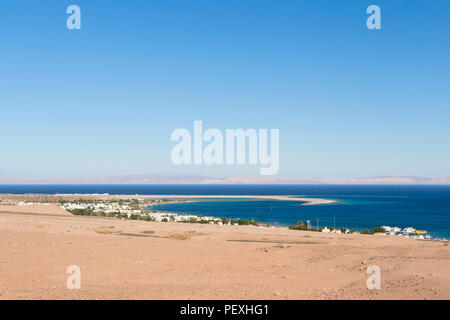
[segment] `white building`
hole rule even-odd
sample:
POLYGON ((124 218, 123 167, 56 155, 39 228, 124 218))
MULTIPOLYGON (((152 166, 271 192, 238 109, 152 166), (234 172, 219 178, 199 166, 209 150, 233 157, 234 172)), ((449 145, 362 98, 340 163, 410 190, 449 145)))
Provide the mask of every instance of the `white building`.
POLYGON ((411 227, 407 227, 409 228, 404 228, 402 231, 403 233, 410 234, 415 232, 415 229, 411 227))

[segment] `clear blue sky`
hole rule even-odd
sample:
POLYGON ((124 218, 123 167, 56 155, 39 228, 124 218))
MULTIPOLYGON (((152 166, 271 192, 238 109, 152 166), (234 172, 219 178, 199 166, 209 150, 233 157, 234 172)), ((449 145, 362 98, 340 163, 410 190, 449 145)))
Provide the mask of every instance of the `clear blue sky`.
POLYGON ((1 113, 0 176, 41 177, 91 177, 120 174, 168 173, 183 174, 202 174, 214 176, 259 175, 259 166, 174 166, 170 160, 170 133, 177 128, 192 128, 193 120, 202 120, 205 128, 280 128, 280 177, 330 178, 390 175, 438 177, 450 175, 450 1, 357 1, 199 0, 187 1, 47 0, 37 1, 1 0, 0 5, 0 103, 1 113), (366 7, 374 3, 381 7, 382 30, 371 31, 366 28, 366 7), (80 5, 82 12, 82 30, 66 29, 66 7, 71 4, 80 5))

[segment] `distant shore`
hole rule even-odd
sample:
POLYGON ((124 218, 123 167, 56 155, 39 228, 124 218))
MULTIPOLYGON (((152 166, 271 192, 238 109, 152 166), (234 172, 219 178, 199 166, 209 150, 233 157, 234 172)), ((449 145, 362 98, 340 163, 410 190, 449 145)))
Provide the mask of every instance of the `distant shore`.
POLYGON ((301 197, 293 196, 271 195, 144 195, 142 196, 149 199, 153 198, 158 199, 162 198, 183 199, 246 199, 253 199, 274 200, 289 201, 293 201, 306 202, 301 205, 308 205, 331 204, 339 202, 333 199, 313 198, 301 197))
POLYGON ((337 203, 339 200, 330 199, 316 198, 292 196, 280 195, 142 195, 138 194, 132 195, 96 194, 79 194, 75 193, 69 194, 33 194, 0 194, 0 199, 5 196, 9 199, 14 199, 23 200, 21 199, 31 200, 34 198, 38 198, 42 201, 42 198, 55 199, 99 199, 97 200, 106 199, 257 199, 270 200, 293 201, 305 202, 300 205, 309 205, 332 204, 337 203))

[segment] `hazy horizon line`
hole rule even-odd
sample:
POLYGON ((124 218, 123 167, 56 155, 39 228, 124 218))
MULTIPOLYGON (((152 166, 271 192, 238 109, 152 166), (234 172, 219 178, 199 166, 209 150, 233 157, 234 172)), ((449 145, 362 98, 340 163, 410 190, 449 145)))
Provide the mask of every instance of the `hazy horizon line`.
POLYGON ((431 178, 421 177, 393 176, 364 177, 348 178, 314 178, 310 179, 300 178, 273 177, 251 176, 244 176, 224 177, 220 178, 198 175, 157 174, 135 174, 133 175, 117 175, 94 178, 69 178, 65 177, 45 178, 0 177, 0 184, 15 184, 19 185, 32 184, 84 184, 88 185, 103 184, 115 184, 119 185, 134 184, 172 184, 176 185, 185 184, 195 184, 199 185, 206 184, 288 184, 335 185, 385 185, 389 184, 398 185, 450 185, 450 177, 431 178))

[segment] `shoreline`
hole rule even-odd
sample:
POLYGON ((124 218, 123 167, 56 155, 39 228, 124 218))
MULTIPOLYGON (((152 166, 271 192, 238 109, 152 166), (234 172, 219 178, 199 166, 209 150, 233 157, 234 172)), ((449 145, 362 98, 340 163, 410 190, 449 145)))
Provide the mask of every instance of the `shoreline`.
MULTIPOLYGON (((314 198, 302 197, 286 195, 107 195, 116 198, 132 199, 132 198, 155 199, 253 199, 270 200, 291 201, 306 202, 300 205, 309 205, 332 204, 340 202, 334 199, 314 198)), ((91 194, 92 196, 96 194, 91 194)))
MULTIPOLYGON (((166 205, 183 202, 191 202, 196 200, 217 199, 250 199, 304 202, 298 205, 311 205, 334 204, 341 201, 335 199, 311 198, 302 196, 284 195, 170 195, 110 194, 106 193, 100 194, 95 193, 85 194, 74 193, 66 194, 31 194, 0 194, 0 212, 5 204, 4 200, 16 202, 20 200, 31 201, 37 201, 37 203, 52 202, 85 200, 96 201, 138 200, 138 201, 161 200, 170 200, 169 202, 159 203, 149 203, 140 205, 140 211, 151 210, 160 215, 176 216, 201 217, 209 221, 217 221, 222 219, 235 220, 251 221, 245 219, 229 219, 218 216, 211 215, 207 213, 198 215, 181 212, 173 212, 169 210, 154 209, 153 206, 166 205)), ((386 230, 386 234, 390 236, 400 236, 409 237, 417 240, 438 241, 448 241, 447 238, 432 236, 419 236, 413 232, 411 233, 400 232, 392 233, 386 230)), ((261 226, 269 228, 289 228, 294 226, 286 224, 286 225, 275 222, 250 221, 256 222, 261 226)), ((336 228, 336 230, 331 230, 332 233, 340 233, 339 230, 346 229, 345 234, 352 233, 359 233, 358 230, 354 231, 346 228, 336 228)), ((367 231, 371 231, 366 228, 360 230, 367 231)), ((408 227, 403 229, 412 229, 416 229, 408 227)), ((313 227, 311 231, 317 231, 313 227)), ((372 234, 377 231, 372 230, 372 234)), ((182 222, 186 222, 182 218, 182 222)), ((142 216, 142 213, 137 214, 142 216)), ((150 216, 151 214, 145 213, 150 216)))
POLYGON ((316 198, 302 197, 286 195, 287 196, 281 195, 148 195, 138 194, 132 195, 110 194, 107 193, 101 194, 94 193, 90 194, 85 193, 81 194, 77 193, 65 194, 35 194, 31 193, 23 194, 18 194, 2 193, 0 197, 3 196, 11 198, 34 197, 48 197, 52 198, 71 197, 90 198, 94 197, 100 200, 103 199, 162 199, 193 199, 212 198, 221 199, 263 199, 270 200, 293 201, 306 202, 301 204, 302 205, 334 204, 339 202, 338 200, 330 199, 316 198))
MULTIPOLYGON (((310 203, 304 203, 300 205, 307 205, 330 204, 339 202, 338 200, 311 198, 304 198, 285 196, 220 196, 222 197, 214 196, 209 196, 205 198, 214 198, 218 199, 222 198, 227 199, 265 199, 285 201, 303 201, 303 199, 311 199, 310 203)), ((398 237, 409 238, 413 240, 424 241, 449 242, 450 240, 444 237, 439 237, 428 235, 424 237, 414 233, 416 229, 412 228, 413 232, 408 233, 403 231, 393 232, 387 230, 382 234, 391 237, 398 237)), ((154 209, 153 207, 163 205, 163 206, 168 205, 175 204, 180 202, 175 201, 170 203, 156 204, 144 207, 143 208, 154 210, 157 213, 177 216, 182 216, 193 215, 185 212, 173 212, 169 210, 154 209)), ((282 224, 275 222, 263 222, 255 220, 260 227, 271 228, 289 229, 293 225, 286 224, 282 224)), ((221 219, 224 217, 206 214, 201 216, 205 218, 217 219, 221 219)), ((204 196, 191 195, 193 196, 186 196, 192 199, 198 198, 199 199, 204 199, 204 196)), ((335 230, 330 231, 330 233, 341 233, 342 228, 336 228, 335 230)), ((342 232, 342 234, 366 234, 358 232, 348 232, 346 233, 342 232)), ((302 231, 315 232, 323 232, 315 230, 312 227, 312 230, 307 230, 301 229, 302 231)), ((184 201, 185 204, 193 201, 184 201)), ((349 231, 351 229, 343 228, 349 231)), ((366 230, 370 231, 370 229, 365 228, 366 230)), ((237 218, 238 221, 241 218, 237 218)), ((330 227, 329 225, 324 227, 330 227)), ((373 232, 368 234, 374 234, 373 232)), ((407 227, 407 229, 412 227, 407 227)), ((386 226, 390 228, 392 227, 386 226)))

